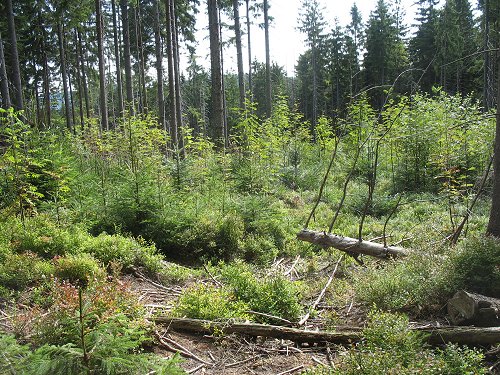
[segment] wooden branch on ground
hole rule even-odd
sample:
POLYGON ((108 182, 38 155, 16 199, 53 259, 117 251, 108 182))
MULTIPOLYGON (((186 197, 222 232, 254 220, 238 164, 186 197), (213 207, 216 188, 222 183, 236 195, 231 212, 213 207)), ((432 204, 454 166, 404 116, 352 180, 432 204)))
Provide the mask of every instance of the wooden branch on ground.
POLYGON ((322 299, 327 289, 333 280, 334 277, 337 271, 338 267, 340 263, 344 258, 345 254, 343 254, 339 259, 337 262, 333 271, 324 287, 315 301, 310 307, 308 311, 304 317, 299 321, 298 325, 301 326, 305 324, 305 323, 309 318, 310 314, 316 307, 322 299))
MULTIPOLYGON (((361 341, 362 337, 361 329, 358 330, 352 329, 345 331, 340 330, 336 332, 317 331, 301 330, 296 328, 250 323, 219 322, 195 319, 181 318, 174 318, 163 316, 159 316, 155 318, 155 322, 169 327, 171 329, 199 333, 206 333, 210 334, 215 331, 227 334, 235 333, 253 336, 259 336, 290 340, 299 343, 322 343, 351 344, 361 341)), ((478 327, 443 327, 427 328, 414 328, 414 330, 428 334, 426 339, 428 343, 438 345, 450 342, 462 345, 490 345, 500 342, 500 327, 476 328, 478 327)))
POLYGON ((447 306, 448 314, 452 323, 456 325, 471 324, 478 326, 500 326, 500 299, 493 298, 484 296, 479 294, 471 293, 464 291, 458 291, 448 302, 447 306))
POLYGON ((297 234, 297 238, 300 240, 312 243, 324 247, 332 247, 336 249, 350 253, 355 253, 368 255, 384 259, 387 259, 391 257, 404 256, 408 255, 409 251, 401 247, 391 246, 384 247, 383 244, 367 241, 361 241, 353 238, 340 236, 324 232, 303 229, 297 234))

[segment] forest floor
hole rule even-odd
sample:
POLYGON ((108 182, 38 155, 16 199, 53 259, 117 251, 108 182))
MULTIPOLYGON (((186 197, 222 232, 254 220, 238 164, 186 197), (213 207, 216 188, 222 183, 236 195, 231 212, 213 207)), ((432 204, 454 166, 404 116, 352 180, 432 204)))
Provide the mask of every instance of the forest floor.
MULTIPOLYGON (((310 368, 321 366, 335 367, 335 363, 341 360, 347 353, 347 348, 339 345, 310 343, 298 344, 293 341, 233 334, 229 335, 208 335, 180 332, 158 324, 156 333, 157 337, 154 352, 165 357, 170 357, 179 350, 183 353, 181 367, 190 374, 298 374, 310 368)), ((181 285, 162 285, 137 271, 132 275, 123 276, 122 282, 137 296, 139 302, 147 309, 149 318, 159 315, 168 315, 176 303, 177 299, 182 292, 196 283, 213 284, 219 282, 210 275, 200 279, 186 281, 181 285)), ((345 292, 345 303, 335 306, 320 302, 316 308, 316 312, 301 328, 314 331, 329 329, 328 317, 334 314, 336 322, 340 322, 343 327, 362 329, 366 323, 369 307, 354 302, 354 290, 345 292)), ((298 259, 278 259, 270 267, 270 272, 280 270, 291 278, 305 278, 294 271, 298 259)), ((448 325, 442 316, 433 321, 410 321, 412 327, 448 325)), ((326 263, 320 267, 320 271, 313 278, 328 277, 335 265, 326 263)), ((342 272, 339 272, 338 278, 343 278, 342 272)))

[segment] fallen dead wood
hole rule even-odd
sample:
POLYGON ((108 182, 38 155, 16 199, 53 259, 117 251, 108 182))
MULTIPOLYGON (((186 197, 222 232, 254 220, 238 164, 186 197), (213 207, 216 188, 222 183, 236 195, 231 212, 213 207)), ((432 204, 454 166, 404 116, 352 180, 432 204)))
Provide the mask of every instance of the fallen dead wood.
MULTIPOLYGON (((323 343, 350 344, 358 342, 362 339, 362 334, 361 329, 357 330, 353 328, 348 331, 344 331, 340 330, 336 332, 316 331, 303 330, 295 328, 251 323, 219 322, 195 319, 183 318, 174 318, 163 316, 155 317, 155 323, 168 326, 170 329, 201 333, 207 333, 211 334, 215 331, 227 334, 235 333, 253 336, 259 336, 290 340, 299 343, 323 343)), ((463 345, 488 345, 500 343, 500 327, 489 327, 485 328, 469 327, 443 327, 427 328, 415 328, 413 329, 428 334, 426 339, 428 343, 438 345, 450 342, 463 345)))
POLYGON ((448 314, 452 323, 456 325, 471 324, 478 326, 500 326, 500 299, 493 298, 484 296, 479 294, 471 293, 464 291, 458 291, 448 302, 447 306, 448 314))
POLYGON ((342 251, 353 253, 363 254, 385 259, 392 257, 408 255, 408 250, 395 246, 390 246, 384 247, 384 245, 375 242, 365 241, 360 241, 357 239, 336 235, 329 233, 306 229, 302 229, 297 235, 297 239, 308 242, 324 247, 332 247, 342 251))
POLYGON ((301 330, 296 328, 287 327, 252 323, 219 322, 195 319, 183 318, 173 318, 160 316, 155 318, 156 324, 162 324, 172 329, 192 332, 212 334, 215 331, 227 334, 233 333, 267 337, 289 340, 297 342, 332 342, 342 344, 347 344, 359 341, 361 337, 359 332, 329 332, 301 330))

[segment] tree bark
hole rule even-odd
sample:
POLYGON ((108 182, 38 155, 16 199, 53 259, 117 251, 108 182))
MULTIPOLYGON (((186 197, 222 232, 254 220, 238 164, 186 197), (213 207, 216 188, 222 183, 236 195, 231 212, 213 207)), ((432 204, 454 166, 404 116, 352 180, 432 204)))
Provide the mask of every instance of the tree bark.
POLYGON ((182 133, 181 133, 183 124, 182 111, 182 99, 181 95, 180 72, 180 68, 179 63, 180 59, 179 46, 179 39, 177 25, 177 17, 175 4, 175 0, 171 4, 172 10, 171 14, 172 20, 173 32, 172 36, 173 48, 173 65, 174 69, 175 91, 175 97, 177 129, 178 146, 182 154, 185 156, 184 141, 182 133))
POLYGON ((175 150, 178 150, 178 131, 176 98, 175 87, 175 77, 173 39, 174 38, 173 21, 173 0, 165 0, 167 28, 167 52, 168 74, 169 96, 169 129, 172 143, 175 150))
POLYGON ((496 56, 499 56, 497 63, 497 98, 496 121, 496 131, 494 152, 493 171, 494 169, 493 178, 492 205, 491 207, 489 220, 486 233, 495 237, 500 238, 500 55, 498 51, 496 56))
POLYGON ((209 20, 210 47, 211 65, 211 98, 210 121, 211 132, 213 140, 218 146, 222 146, 224 144, 223 133, 224 119, 223 121, 223 102, 222 79, 220 47, 219 21, 217 0, 207 0, 209 20))
POLYGON ((101 130, 109 130, 108 112, 107 105, 106 85, 105 78, 106 78, 105 69, 104 53, 103 44, 103 22, 101 12, 101 0, 95 0, 96 14, 96 27, 98 47, 98 54, 99 76, 99 90, 101 118, 100 125, 101 123, 101 130))
POLYGON ((155 6, 155 25, 154 29, 155 37, 156 70, 157 76, 157 97, 158 115, 160 128, 166 130, 165 115, 164 90, 163 89, 163 67, 162 62, 163 58, 161 40, 160 29, 161 25, 160 20, 160 0, 157 0, 155 6))
POLYGON ((239 97, 240 107, 243 111, 245 108, 245 88, 244 81, 243 60, 242 51, 241 30, 240 25, 239 4, 239 0, 233 0, 233 11, 235 34, 236 41, 237 59, 238 75, 239 97))
POLYGON ((349 253, 363 254, 373 256, 378 258, 387 259, 391 257, 402 256, 408 255, 408 250, 401 248, 402 247, 390 246, 384 247, 383 244, 367 241, 361 241, 353 238, 340 236, 324 232, 320 232, 306 229, 302 229, 297 235, 297 239, 312 243, 324 247, 333 247, 336 249, 349 253))
POLYGON ((2 38, 0 33, 0 92, 2 100, 2 105, 5 110, 11 107, 11 103, 8 84, 8 80, 6 70, 6 66, 3 47, 3 43, 2 38))
POLYGON ((252 85, 252 65, 251 44, 251 36, 250 21, 249 4, 249 0, 246 0, 246 20, 247 28, 248 58, 249 69, 248 74, 248 85, 250 93, 251 99, 250 97, 251 100, 253 96, 252 91, 253 86, 252 85))
MULTIPOLYGON (((311 331, 288 327, 249 323, 241 323, 219 322, 195 319, 181 318, 174 318, 163 316, 158 316, 153 320, 158 324, 164 325, 174 330, 211 334, 215 331, 220 333, 229 334, 233 333, 254 336, 259 336, 290 340, 299 343, 334 343, 348 345, 361 341, 363 337, 360 328, 349 327, 345 328, 339 327, 337 332, 311 331)), ((412 330, 422 332, 427 334, 426 340, 429 344, 440 345, 447 343, 454 343, 462 345, 490 345, 500 343, 500 327, 477 328, 473 327, 439 327, 429 328, 412 328, 412 330)))
POLYGON ((269 34, 269 25, 268 8, 269 10, 268 0, 264 0, 264 18, 265 40, 266 66, 265 72, 266 76, 266 113, 267 117, 271 117, 272 105, 272 93, 271 84, 270 61, 270 57, 269 34))
POLYGON ((78 45, 78 36, 76 28, 74 32, 75 54, 76 64, 75 70, 76 68, 76 75, 78 95, 79 112, 80 122, 80 127, 83 132, 84 129, 84 120, 83 103, 82 88, 82 84, 80 68, 80 57, 78 45))
POLYGON ((469 293, 465 291, 458 291, 448 302, 447 306, 448 314, 452 323, 458 325, 472 324, 476 326, 500 326, 500 299, 493 298, 473 293, 469 293))
POLYGON ((68 81, 66 61, 65 55, 64 38, 64 29, 60 22, 58 22, 57 25, 58 38, 60 61, 60 66, 62 78, 64 102, 66 123, 67 127, 72 133, 73 129, 70 102, 68 88, 68 81))
POLYGON ((83 44, 82 40, 81 33, 80 31, 77 32, 78 36, 78 44, 80 60, 81 73, 82 77, 82 81, 84 94, 85 104, 85 109, 86 117, 89 118, 90 116, 90 111, 89 96, 87 80, 86 75, 85 63, 85 59, 86 55, 83 52, 83 44))
POLYGON ((23 110, 24 108, 22 88, 21 76, 18 52, 17 45, 17 39, 15 25, 14 14, 12 4, 12 0, 6 0, 5 4, 7 15, 8 32, 11 46, 11 63, 12 79, 14 91, 14 106, 16 110, 23 110))
POLYGON ((119 116, 123 116, 124 112, 123 95, 122 73, 121 66, 121 60, 119 44, 118 39, 117 14, 116 9, 115 0, 111 0, 112 10, 113 37, 114 41, 114 49, 115 61, 117 84, 117 94, 118 108, 119 116))
POLYGON ((138 53, 139 57, 138 61, 140 77, 141 85, 141 103, 142 107, 141 112, 146 114, 148 111, 148 105, 146 85, 145 63, 144 54, 144 49, 142 35, 142 17, 140 4, 138 0, 136 9, 137 13, 137 37, 138 53))
POLYGON ((120 4, 122 20, 123 43, 124 53, 123 57, 124 57, 125 82, 126 90, 126 98, 125 109, 130 111, 131 114, 134 114, 133 92, 132 85, 132 74, 131 59, 130 42, 129 23, 128 0, 120 0, 120 4))

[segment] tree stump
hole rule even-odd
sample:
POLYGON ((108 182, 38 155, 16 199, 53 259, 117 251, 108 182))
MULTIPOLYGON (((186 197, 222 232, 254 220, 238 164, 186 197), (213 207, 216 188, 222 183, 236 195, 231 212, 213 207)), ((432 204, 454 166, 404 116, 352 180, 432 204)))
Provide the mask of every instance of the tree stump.
POLYGON ((500 325, 500 299, 491 298, 479 294, 471 293, 464 291, 458 291, 448 302, 447 306, 448 314, 452 323, 456 325, 474 325, 484 327, 500 325))

